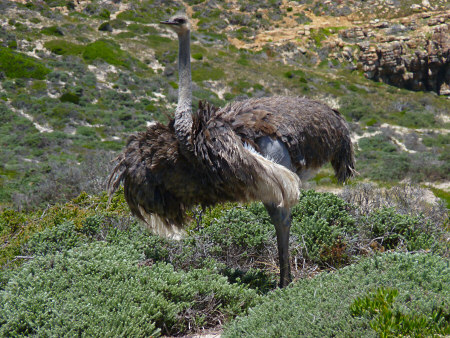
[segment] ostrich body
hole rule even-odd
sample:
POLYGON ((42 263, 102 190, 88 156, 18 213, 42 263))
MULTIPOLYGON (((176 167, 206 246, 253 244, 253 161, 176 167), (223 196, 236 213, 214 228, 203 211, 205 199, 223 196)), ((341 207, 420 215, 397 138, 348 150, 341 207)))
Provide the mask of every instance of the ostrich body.
POLYGON ((298 202, 300 182, 326 163, 331 162, 338 179, 342 182, 354 174, 354 163, 353 150, 347 126, 342 116, 336 111, 323 104, 306 98, 277 96, 234 102, 220 109, 200 102, 197 112, 192 112, 190 60, 189 45, 189 24, 185 16, 176 16, 163 23, 170 25, 179 36, 179 95, 175 118, 167 126, 154 121, 145 131, 131 136, 125 149, 119 156, 108 183, 110 195, 123 183, 125 198, 133 214, 145 222, 155 233, 174 238, 180 238, 184 232, 183 228, 186 210, 197 205, 208 206, 228 201, 248 202, 257 200, 263 202, 275 226, 277 238, 280 268, 280 286, 284 288, 291 280, 288 248, 291 217, 290 209, 298 202))

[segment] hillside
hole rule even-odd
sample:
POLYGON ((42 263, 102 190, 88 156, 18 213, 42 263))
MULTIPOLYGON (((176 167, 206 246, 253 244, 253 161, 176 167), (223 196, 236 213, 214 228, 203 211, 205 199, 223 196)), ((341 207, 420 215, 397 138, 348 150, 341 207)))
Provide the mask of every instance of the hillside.
MULTIPOLYGON (((341 111, 351 123, 354 141, 358 144, 358 169, 362 179, 383 182, 409 181, 430 184, 442 195, 448 193, 449 167, 448 135, 450 103, 447 97, 449 78, 448 3, 436 1, 424 6, 413 1, 397 3, 380 1, 358 2, 306 2, 266 1, 262 2, 160 1, 81 1, 77 4, 51 0, 43 2, 2 2, 0 62, 1 76, 1 181, 3 188, 0 197, 2 204, 25 208, 76 196, 80 191, 99 192, 107 163, 122 146, 130 133, 142 129, 153 119, 165 121, 173 112, 177 98, 176 37, 158 22, 185 7, 194 22, 192 55, 193 63, 194 101, 205 99, 220 106, 231 100, 277 94, 304 95, 324 102, 341 111), (413 69, 418 62, 420 70, 413 69)), ((330 184, 331 171, 325 168, 316 180, 321 184, 330 184)))
POLYGON ((322 336, 335 331, 343 336, 450 335, 449 287, 441 281, 449 279, 450 135, 450 2, 443 0, 290 1, 196 0, 72 0, 4 1, 0 5, 0 336, 36 335, 62 336, 66 335, 183 336, 212 330, 231 337, 249 336, 265 325, 266 334, 322 336), (331 166, 324 166, 313 180, 304 183, 299 204, 294 206, 290 261, 295 279, 293 287, 275 292, 278 274, 275 233, 262 204, 218 206, 209 210, 191 209, 187 238, 178 242, 152 236, 131 215, 120 190, 108 204, 104 184, 115 158, 133 132, 144 130, 154 119, 166 123, 173 115, 177 100, 178 78, 176 61, 178 45, 175 34, 159 22, 182 10, 192 18, 191 53, 194 103, 204 99, 220 107, 233 100, 282 94, 304 96, 326 103, 343 114, 349 124, 356 152, 356 168, 360 175, 344 186, 335 180, 331 166), (296 311, 285 313, 286 303, 296 311))

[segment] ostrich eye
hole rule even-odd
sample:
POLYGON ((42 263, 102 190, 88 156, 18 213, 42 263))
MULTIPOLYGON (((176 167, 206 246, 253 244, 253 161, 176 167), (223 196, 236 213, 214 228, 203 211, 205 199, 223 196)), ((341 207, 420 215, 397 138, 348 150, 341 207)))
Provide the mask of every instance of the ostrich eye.
POLYGON ((175 19, 175 22, 178 24, 185 24, 186 22, 186 20, 182 18, 179 18, 175 19))

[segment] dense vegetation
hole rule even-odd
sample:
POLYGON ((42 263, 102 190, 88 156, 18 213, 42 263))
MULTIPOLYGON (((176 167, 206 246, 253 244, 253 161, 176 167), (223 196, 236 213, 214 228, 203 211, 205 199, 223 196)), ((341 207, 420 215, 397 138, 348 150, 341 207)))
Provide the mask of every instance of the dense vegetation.
MULTIPOLYGON (((4 23, 0 30, 1 43, 0 50, 0 112, 2 120, 0 135, 0 180, 3 186, 0 201, 18 208, 30 208, 75 197, 89 185, 89 173, 78 167, 78 163, 103 161, 122 147, 131 132, 144 129, 147 122, 156 119, 164 121, 172 114, 177 95, 176 42, 165 28, 153 24, 182 8, 177 1, 124 1, 124 9, 119 11, 118 5, 94 1, 77 7, 72 2, 50 1, 23 4, 7 1, 2 3, 4 23), (47 184, 71 187, 60 194, 56 191, 41 195, 41 186, 47 184), (76 180, 62 171, 69 167, 78 174, 76 180)), ((192 35, 194 101, 205 99, 219 106, 230 100, 286 93, 311 97, 339 108, 349 121, 355 137, 359 136, 357 156, 360 177, 381 182, 394 182, 407 179, 416 182, 441 182, 449 179, 448 134, 440 130, 449 126, 443 117, 449 114, 448 100, 430 93, 412 92, 367 80, 356 68, 356 60, 335 59, 325 42, 336 37, 343 27, 328 27, 310 30, 310 37, 304 37, 304 52, 299 53, 297 47, 289 42, 283 45, 268 42, 259 48, 236 48, 237 41, 230 44, 229 37, 246 44, 255 35, 270 29, 283 27, 284 20, 294 19, 301 25, 312 22, 308 15, 347 15, 334 3, 324 6, 318 1, 305 2, 306 12, 279 5, 277 1, 247 1, 234 5, 224 1, 221 10, 207 5, 206 1, 190 1, 196 28, 192 35), (259 8, 257 16, 250 15, 259 8)), ((330 168, 322 170, 317 184, 332 185, 330 168)), ((357 2, 352 10, 364 12, 366 4, 357 2)), ((407 15, 407 5, 394 15, 407 15)))
MULTIPOLYGON (((270 316, 275 321, 266 329, 268 334, 291 328, 291 335, 325 333, 339 326, 342 333, 378 331, 373 311, 365 315, 365 307, 352 317, 350 303, 381 285, 395 288, 400 295, 394 304, 401 306, 401 314, 413 322, 411 330, 416 330, 411 311, 419 311, 426 322, 434 319, 437 333, 448 332, 448 285, 444 281, 449 278, 448 259, 448 215, 444 207, 432 207, 420 198, 420 189, 403 186, 401 191, 378 191, 373 187, 363 186, 346 190, 343 199, 329 193, 303 192, 299 203, 294 209, 291 247, 294 276, 301 279, 291 288, 272 294, 277 282, 277 257, 275 233, 264 207, 258 203, 242 206, 231 204, 193 213, 188 237, 180 241, 167 240, 150 234, 130 217, 122 192, 118 193, 108 205, 106 195, 90 196, 84 193, 70 202, 30 213, 5 210, 0 214, 0 232, 2 239, 8 239, 1 252, 0 263, 4 266, 0 273, 0 332, 5 336, 28 335, 90 335, 101 336, 117 333, 128 335, 182 334, 222 324, 235 316, 247 314, 251 307, 260 304, 248 318, 244 317, 230 327, 226 334, 239 336, 261 326, 257 320, 268 321, 267 313, 273 311, 286 321, 270 316), (292 325, 291 322, 306 322, 299 317, 311 315, 311 310, 318 319, 323 318, 321 325, 292 325), (376 194, 377 205, 352 204, 353 200, 367 199, 368 193, 376 194), (401 198, 407 194, 418 198, 407 205, 401 198), (354 265, 334 275, 327 272, 350 264, 354 265), (386 250, 402 253, 378 256, 386 250), (410 256, 410 251, 421 252, 419 256, 410 256), (310 298, 312 293, 315 289, 319 296, 310 298), (335 316, 327 317, 328 310, 335 316), (301 277, 316 276, 310 280, 301 277), (349 279, 355 284, 349 288, 349 279)), ((395 312, 397 307, 389 303, 388 310, 395 312)), ((388 330, 402 332, 398 325, 388 330)))
POLYGON ((329 337, 333 336, 352 337, 391 337, 407 335, 418 337, 437 335, 448 335, 450 331, 448 306, 450 298, 448 283, 444 282, 450 275, 448 263, 436 256, 419 254, 411 255, 391 253, 363 260, 357 264, 342 269, 335 273, 323 273, 310 280, 302 280, 287 290, 274 292, 259 305, 251 310, 250 314, 235 321, 225 331, 224 337, 257 337, 266 336, 277 337, 282 336, 329 337))
MULTIPOLYGON (((305 189, 293 211, 291 249, 294 284, 286 290, 275 290, 278 276, 276 240, 273 226, 262 204, 239 205, 229 204, 206 210, 192 209, 188 237, 176 242, 151 235, 131 215, 120 191, 108 204, 104 183, 113 159, 132 132, 143 130, 152 119, 167 122, 174 110, 178 90, 176 65, 177 43, 165 28, 154 24, 183 8, 179 1, 131 0, 118 2, 47 0, 23 3, 8 1, 0 2, 0 336, 140 336, 183 335, 226 325, 224 336, 413 336, 450 335, 449 320, 449 246, 449 193, 438 184, 450 179, 449 100, 430 92, 413 92, 366 79, 353 58, 338 58, 328 45, 345 27, 315 27, 317 16, 341 17, 355 12, 362 20, 375 17, 396 18, 413 13, 412 6, 422 1, 408 0, 386 13, 390 5, 384 1, 371 12, 372 2, 347 2, 299 1, 287 5, 278 1, 220 1, 220 9, 204 0, 185 0, 191 8, 195 25, 192 35, 192 66, 194 102, 203 98, 219 106, 233 100, 279 94, 302 95, 325 102, 341 111, 348 121, 355 141, 358 176, 339 196, 305 189), (286 20, 293 20, 299 28, 310 25, 309 35, 295 35, 293 42, 272 43, 276 36, 267 35, 260 46, 253 45, 257 34, 284 29, 286 20), (431 184, 440 202, 431 201, 423 187, 431 184), (410 181, 418 185, 399 185, 399 181, 410 181)), ((308 186, 339 189, 330 166, 325 166, 308 186)), ((437 11, 449 8, 440 1, 429 0, 437 11)), ((354 43, 349 50, 360 48, 354 43)))

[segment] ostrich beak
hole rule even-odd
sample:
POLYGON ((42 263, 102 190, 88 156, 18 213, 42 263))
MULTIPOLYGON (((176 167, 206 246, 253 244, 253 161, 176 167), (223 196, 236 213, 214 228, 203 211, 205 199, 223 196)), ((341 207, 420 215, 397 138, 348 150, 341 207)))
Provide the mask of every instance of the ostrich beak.
POLYGON ((165 20, 167 21, 160 21, 160 24, 172 25, 176 24, 176 23, 169 20, 165 20))

